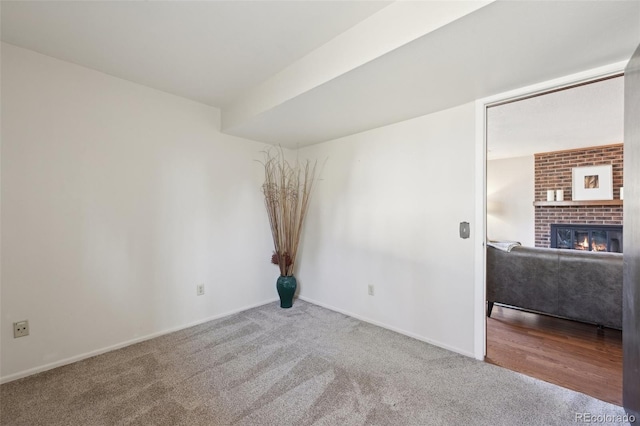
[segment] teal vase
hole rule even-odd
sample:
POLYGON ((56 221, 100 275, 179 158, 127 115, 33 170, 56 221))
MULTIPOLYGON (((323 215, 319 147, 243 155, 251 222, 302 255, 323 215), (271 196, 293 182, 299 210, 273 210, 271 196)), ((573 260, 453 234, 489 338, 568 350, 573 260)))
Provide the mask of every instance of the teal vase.
POLYGON ((297 286, 297 282, 295 276, 280 276, 277 281, 276 287, 280 298, 280 308, 291 308, 293 303, 293 299, 297 286))

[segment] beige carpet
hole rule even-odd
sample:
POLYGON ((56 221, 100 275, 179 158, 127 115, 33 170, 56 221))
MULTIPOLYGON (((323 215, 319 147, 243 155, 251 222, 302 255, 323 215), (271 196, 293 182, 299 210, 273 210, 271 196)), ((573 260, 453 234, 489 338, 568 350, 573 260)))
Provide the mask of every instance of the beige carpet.
POLYGON ((587 396, 459 355, 298 300, 292 309, 282 310, 274 303, 0 386, 0 419, 3 425, 397 425, 575 425, 576 413, 604 416, 624 415, 622 409, 587 396))

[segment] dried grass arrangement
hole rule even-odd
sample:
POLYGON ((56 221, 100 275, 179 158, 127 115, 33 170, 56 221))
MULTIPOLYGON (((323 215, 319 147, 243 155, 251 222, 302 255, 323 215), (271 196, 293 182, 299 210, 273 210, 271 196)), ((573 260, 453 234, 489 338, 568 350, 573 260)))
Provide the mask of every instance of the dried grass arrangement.
POLYGON ((262 188, 265 198, 265 204, 267 211, 274 244, 274 253, 271 262, 279 266, 281 276, 293 276, 303 224, 307 211, 311 194, 316 178, 316 168, 317 162, 311 163, 308 159, 302 164, 296 162, 293 166, 285 159, 283 149, 272 149, 264 152, 264 162, 265 180, 262 188))

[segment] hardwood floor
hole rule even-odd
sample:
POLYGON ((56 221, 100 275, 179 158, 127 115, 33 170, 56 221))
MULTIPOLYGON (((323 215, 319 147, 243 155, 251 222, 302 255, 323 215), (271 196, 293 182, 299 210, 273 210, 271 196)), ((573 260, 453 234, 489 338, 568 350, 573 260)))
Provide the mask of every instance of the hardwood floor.
POLYGON ((600 329, 592 325, 525 312, 495 305, 491 317, 487 319, 487 352, 486 361, 536 378, 587 394, 601 400, 622 406, 622 331, 606 328, 600 329))

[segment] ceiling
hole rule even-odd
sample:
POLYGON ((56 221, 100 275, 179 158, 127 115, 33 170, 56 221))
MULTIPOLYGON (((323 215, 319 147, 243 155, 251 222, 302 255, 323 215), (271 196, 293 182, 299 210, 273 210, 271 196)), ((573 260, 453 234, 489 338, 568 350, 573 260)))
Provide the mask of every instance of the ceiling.
POLYGON ((389 2, 206 1, 2 1, 1 34, 3 41, 213 106, 221 107, 229 103, 246 91, 387 5, 389 2))
POLYGON ((259 141, 290 147, 309 145, 401 121, 535 83, 628 59, 640 41, 640 1, 455 1, 217 1, 203 2, 119 1, 1 1, 1 35, 3 41, 222 109, 223 132, 259 141))
POLYGON ((488 160, 534 155, 538 153, 618 143, 623 143, 624 123, 624 76, 610 79, 488 108, 487 115, 487 138, 488 160))

